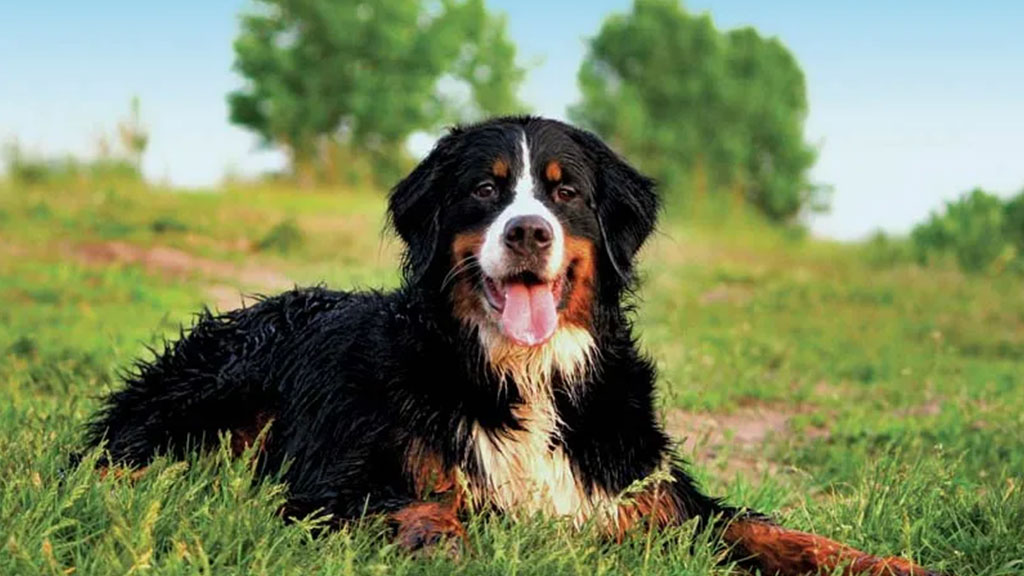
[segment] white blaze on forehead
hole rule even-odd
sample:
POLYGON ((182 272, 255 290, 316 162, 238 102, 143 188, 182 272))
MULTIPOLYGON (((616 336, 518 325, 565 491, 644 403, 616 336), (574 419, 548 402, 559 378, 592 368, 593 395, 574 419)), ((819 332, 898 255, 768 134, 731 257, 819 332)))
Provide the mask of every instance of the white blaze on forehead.
POLYGON ((487 229, 481 250, 480 263, 484 273, 493 278, 500 278, 507 273, 506 250, 503 239, 505 227, 511 219, 520 216, 540 216, 551 226, 553 237, 545 274, 549 280, 553 280, 560 270, 564 255, 564 232, 560 222, 547 206, 542 203, 536 195, 539 190, 532 168, 529 149, 524 132, 520 141, 520 152, 522 167, 515 185, 513 200, 487 229))
POLYGON ((522 162, 522 169, 518 177, 515 188, 515 197, 513 203, 521 198, 536 200, 534 195, 536 182, 534 180, 529 149, 525 133, 521 136, 520 145, 520 154, 522 162))

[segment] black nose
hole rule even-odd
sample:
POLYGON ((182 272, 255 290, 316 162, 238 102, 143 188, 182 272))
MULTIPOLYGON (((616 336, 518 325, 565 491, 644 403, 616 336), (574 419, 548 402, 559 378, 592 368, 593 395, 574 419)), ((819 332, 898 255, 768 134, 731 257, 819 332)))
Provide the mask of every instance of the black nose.
POLYGON ((530 215, 515 217, 509 220, 504 229, 504 241, 506 246, 514 252, 521 255, 525 255, 544 250, 550 247, 553 237, 553 228, 542 216, 530 215))

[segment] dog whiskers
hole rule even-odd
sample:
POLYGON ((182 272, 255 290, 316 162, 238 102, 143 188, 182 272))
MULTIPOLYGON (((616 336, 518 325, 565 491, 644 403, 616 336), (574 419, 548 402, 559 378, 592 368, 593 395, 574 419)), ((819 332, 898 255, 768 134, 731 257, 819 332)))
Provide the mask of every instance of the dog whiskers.
POLYGON ((449 286, 453 282, 463 273, 477 269, 479 269, 479 263, 474 256, 469 256, 456 262, 443 279, 441 286, 441 292, 444 292, 449 286))

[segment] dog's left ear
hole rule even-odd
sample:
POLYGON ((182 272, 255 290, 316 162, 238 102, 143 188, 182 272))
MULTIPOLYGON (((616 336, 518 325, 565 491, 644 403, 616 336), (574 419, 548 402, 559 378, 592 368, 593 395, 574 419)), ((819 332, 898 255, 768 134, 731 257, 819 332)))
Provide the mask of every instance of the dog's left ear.
POLYGON ((624 284, 629 285, 633 279, 634 257, 653 231, 660 207, 660 200, 656 193, 654 180, 640 173, 617 154, 595 135, 583 130, 575 130, 573 137, 590 155, 596 167, 597 175, 595 202, 604 245, 612 266, 624 284))
POLYGON ((454 130, 439 141, 425 159, 405 178, 392 189, 388 201, 388 220, 391 227, 404 242, 403 271, 405 278, 410 281, 418 281, 430 267, 437 250, 444 199, 440 181, 444 166, 451 156, 451 151, 458 131, 454 130))

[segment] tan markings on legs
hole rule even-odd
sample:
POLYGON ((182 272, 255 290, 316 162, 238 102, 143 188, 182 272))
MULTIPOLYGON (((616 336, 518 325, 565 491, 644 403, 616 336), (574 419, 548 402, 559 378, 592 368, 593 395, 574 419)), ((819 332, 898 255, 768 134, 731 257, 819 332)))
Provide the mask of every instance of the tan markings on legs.
POLYGON ((462 495, 459 489, 454 468, 445 465, 441 457, 429 448, 421 441, 417 439, 412 441, 406 452, 405 461, 406 472, 418 497, 425 499, 433 495, 438 495, 454 493, 454 508, 459 509, 462 504, 462 495))
POLYGON ((269 432, 260 436, 264 429, 273 419, 273 414, 261 411, 257 413, 250 423, 238 428, 231 430, 231 444, 232 454, 237 457, 243 454, 245 450, 252 447, 258 440, 259 444, 256 451, 257 455, 263 452, 269 432))
POLYGON ((663 482, 658 482, 655 486, 646 491, 641 493, 619 507, 614 528, 614 536, 620 540, 637 525, 650 522, 656 529, 680 523, 685 517, 685 512, 671 491, 671 486, 663 482))
POLYGON ((405 507, 391 514, 391 518, 397 525, 396 539, 399 544, 408 550, 412 551, 435 545, 447 540, 457 546, 466 538, 465 531, 454 510, 450 504, 431 502, 418 502, 405 507))
POLYGON ((100 478, 104 479, 111 475, 116 479, 120 479, 127 478, 130 482, 135 482, 142 478, 149 467, 142 467, 137 469, 133 469, 120 466, 111 467, 103 466, 98 471, 100 478))
POLYGON ((730 524, 725 533, 725 541, 737 546, 741 552, 750 556, 763 573, 784 575, 831 574, 839 568, 844 575, 897 576, 933 576, 933 573, 904 559, 896 557, 880 558, 820 536, 788 529, 766 522, 751 520, 740 520, 730 524))

